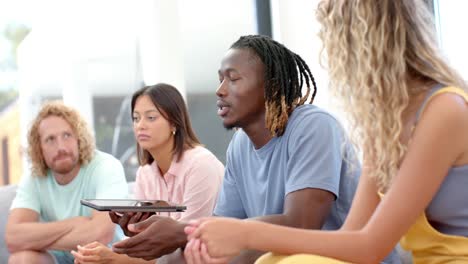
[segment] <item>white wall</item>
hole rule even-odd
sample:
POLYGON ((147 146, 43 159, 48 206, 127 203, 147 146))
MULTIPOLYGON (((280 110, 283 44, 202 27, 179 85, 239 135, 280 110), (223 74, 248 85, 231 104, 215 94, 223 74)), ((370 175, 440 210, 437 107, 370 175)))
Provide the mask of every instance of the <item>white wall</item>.
POLYGON ((317 0, 271 0, 273 31, 273 37, 284 44, 290 49, 301 56, 306 62, 310 68, 313 75, 316 81, 318 89, 316 98, 314 103, 320 107, 324 108, 332 113, 344 122, 343 114, 339 110, 334 103, 328 92, 328 84, 329 80, 327 71, 319 64, 319 57, 322 44, 318 34, 320 26, 315 17, 315 11, 319 1, 317 0))
MULTIPOLYGON (((213 96, 212 109, 206 116, 215 115, 215 91, 218 85, 217 72, 221 59, 230 45, 242 35, 256 33, 255 9, 254 0, 123 0, 79 0, 74 1, 46 0, 34 5, 35 11, 32 20, 32 31, 19 47, 20 96, 23 142, 25 146, 25 134, 30 121, 35 115, 43 97, 63 97, 65 102, 78 108, 92 127, 94 115, 92 100, 93 96, 122 96, 129 95, 143 83, 150 84, 165 82, 175 85, 184 96, 187 91, 191 93, 207 93, 213 96)), ((219 125, 221 141, 228 137, 219 125)))
POLYGON ((184 55, 186 84, 192 91, 214 93, 219 82, 217 72, 220 66, 221 60, 230 45, 242 35, 256 34, 256 22, 254 0, 184 0, 179 1, 181 20, 181 27, 184 55))
POLYGON ((468 36, 466 33, 466 28, 468 24, 468 16, 465 14, 468 9, 468 1, 462 0, 436 0, 434 3, 436 16, 436 20, 439 32, 441 46, 453 67, 457 69, 462 74, 464 78, 468 80, 468 36))

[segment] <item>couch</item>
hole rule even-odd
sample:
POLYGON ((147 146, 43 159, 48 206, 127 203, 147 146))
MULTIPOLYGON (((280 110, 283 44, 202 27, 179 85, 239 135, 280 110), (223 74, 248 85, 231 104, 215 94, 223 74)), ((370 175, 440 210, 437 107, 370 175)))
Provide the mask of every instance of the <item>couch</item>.
MULTIPOLYGON (((9 209, 12 201, 15 196, 16 192, 16 185, 10 185, 6 186, 0 186, 0 212, 4 212, 0 214, 0 234, 2 238, 0 245, 0 264, 7 263, 8 259, 9 253, 6 246, 5 239, 5 228, 8 216, 9 209)), ((411 264, 411 257, 409 254, 398 247, 397 249, 402 259, 402 264, 411 264)), ((129 190, 130 196, 133 196, 133 192, 134 182, 130 182, 129 185, 129 190)))

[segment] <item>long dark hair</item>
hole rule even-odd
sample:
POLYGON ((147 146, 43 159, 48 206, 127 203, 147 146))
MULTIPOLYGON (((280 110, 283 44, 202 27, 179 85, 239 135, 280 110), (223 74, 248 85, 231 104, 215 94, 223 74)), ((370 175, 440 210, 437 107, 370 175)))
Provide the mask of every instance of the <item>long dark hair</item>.
MULTIPOLYGON (((174 154, 177 155, 177 161, 179 161, 183 154, 184 150, 192 148, 201 144, 192 128, 186 105, 182 96, 176 88, 168 84, 162 83, 144 87, 138 90, 133 94, 131 104, 131 113, 132 117, 136 101, 140 96, 147 95, 164 118, 176 128, 176 131, 174 137, 174 154)), ((141 148, 137 142, 137 153, 140 166, 153 163, 154 159, 149 152, 141 148)))

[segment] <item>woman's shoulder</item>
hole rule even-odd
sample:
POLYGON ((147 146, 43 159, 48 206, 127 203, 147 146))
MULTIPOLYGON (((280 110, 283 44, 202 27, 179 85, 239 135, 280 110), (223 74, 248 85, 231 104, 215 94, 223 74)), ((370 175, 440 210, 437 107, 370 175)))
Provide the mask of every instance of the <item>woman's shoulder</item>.
POLYGON ((448 142, 452 142, 454 151, 458 150, 458 151, 463 153, 457 153, 458 156, 463 157, 457 159, 456 165, 467 164, 468 160, 468 139, 465 134, 468 133, 468 98, 462 97, 463 93, 443 92, 444 93, 439 93, 432 97, 426 104, 416 126, 416 130, 420 130, 419 136, 431 136, 439 138, 439 140, 443 139, 448 142))
POLYGON ((451 108, 456 107, 465 107, 468 102, 468 93, 464 90, 460 88, 452 86, 447 86, 431 90, 428 96, 424 102, 419 112, 420 115, 425 111, 428 106, 436 107, 440 108, 451 107, 451 108))
POLYGON ((427 112, 430 112, 430 108, 433 113, 435 109, 438 112, 455 115, 467 116, 465 115, 468 111, 468 94, 463 90, 458 88, 452 87, 448 87, 440 90, 436 92, 430 96, 421 110, 421 115, 427 112))
POLYGON ((184 151, 182 158, 185 162, 192 162, 206 160, 211 160, 215 159, 218 160, 216 156, 209 150, 203 146, 199 145, 184 151))
POLYGON ((202 146, 196 146, 196 147, 186 150, 183 155, 180 161, 179 160, 180 166, 184 167, 188 171, 199 170, 203 170, 208 169, 216 171, 224 171, 224 165, 211 151, 206 148, 202 146))

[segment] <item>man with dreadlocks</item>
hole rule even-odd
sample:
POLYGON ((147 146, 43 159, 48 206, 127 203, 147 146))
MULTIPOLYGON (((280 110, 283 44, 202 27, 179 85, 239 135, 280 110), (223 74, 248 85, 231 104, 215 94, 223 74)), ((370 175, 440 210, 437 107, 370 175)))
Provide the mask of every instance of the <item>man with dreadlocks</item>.
MULTIPOLYGON (((227 129, 239 128, 233 137, 228 148, 225 175, 215 210, 214 215, 245 219, 249 218, 261 221, 301 228, 326 229, 337 229, 342 225, 352 201, 359 175, 359 165, 355 165, 355 171, 350 171, 348 161, 355 161, 351 149, 345 142, 343 130, 337 121, 328 113, 310 104, 304 104, 310 95, 312 101, 316 93, 315 81, 307 65, 300 56, 294 53, 281 44, 267 37, 255 35, 242 37, 232 45, 223 59, 219 71, 220 86, 216 92, 218 113, 227 129), (308 92, 302 97, 302 87, 305 83, 308 92), (313 94, 309 94, 313 84, 313 94)), ((153 218, 132 226, 144 231, 118 245, 117 251, 136 257, 147 257, 149 253, 160 254, 185 246, 187 238, 180 239, 180 229, 184 227, 166 219, 153 218), (174 234, 168 236, 168 229, 174 234)), ((251 263, 261 254, 257 252, 245 252, 233 261, 237 263, 251 263)), ((193 261, 192 251, 198 251, 200 242, 191 241, 185 252, 186 261, 193 261)))
POLYGON ((252 35, 242 37, 233 44, 223 59, 219 73, 220 85, 217 91, 218 101, 218 113, 226 128, 240 128, 232 138, 227 154, 227 166, 222 188, 214 215, 242 218, 261 217, 257 219, 281 224, 307 228, 319 228, 323 226, 335 229, 340 226, 345 216, 353 195, 358 177, 344 177, 349 170, 343 157, 353 158, 349 151, 342 153, 344 140, 343 131, 336 119, 326 112, 310 104, 305 104, 313 84, 312 102, 316 93, 316 84, 308 66, 299 55, 294 53, 281 44, 265 36, 252 35), (302 97, 302 84, 307 85, 307 93, 302 97))
MULTIPOLYGON (((242 37, 233 44, 223 59, 219 73, 220 85, 217 91, 218 101, 218 115, 222 118, 225 128, 240 128, 234 135, 230 143, 227 154, 226 171, 222 189, 214 213, 215 215, 245 219, 246 218, 299 228, 332 230, 340 228, 350 207, 358 181, 359 169, 351 148, 346 142, 342 128, 335 118, 325 111, 311 104, 316 94, 317 88, 309 67, 300 56, 291 51, 283 45, 265 36, 252 35, 242 37), (304 97, 302 93, 303 83, 307 89, 304 97), (349 162, 354 162, 355 169, 351 170, 349 162), (310 103, 305 102, 311 96, 310 103), (314 90, 310 96, 312 85, 314 90)), ((259 256, 259 252, 245 251, 233 261, 237 263, 251 263, 259 256)), ((186 258, 189 263, 198 263, 192 249, 198 249, 201 245, 193 245, 196 241, 192 240, 186 250, 186 258)))

